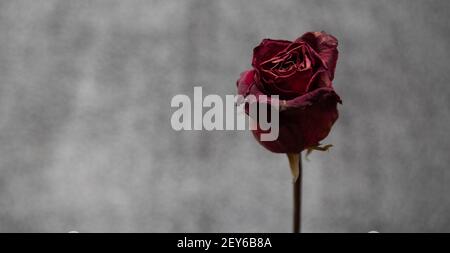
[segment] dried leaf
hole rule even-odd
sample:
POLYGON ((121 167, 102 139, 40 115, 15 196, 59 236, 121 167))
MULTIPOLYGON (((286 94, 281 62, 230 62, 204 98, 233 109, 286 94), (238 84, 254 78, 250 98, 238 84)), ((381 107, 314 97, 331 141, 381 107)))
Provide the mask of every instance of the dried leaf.
POLYGON ((301 158, 299 153, 288 153, 287 156, 288 156, 289 164, 291 172, 293 179, 293 183, 294 183, 298 180, 299 174, 299 162, 301 158))
POLYGON ((332 147, 334 146, 331 144, 329 144, 322 146, 319 144, 319 145, 307 148, 306 150, 306 154, 305 159, 309 162, 308 157, 312 152, 312 151, 316 150, 317 151, 323 151, 321 152, 327 151, 332 147))

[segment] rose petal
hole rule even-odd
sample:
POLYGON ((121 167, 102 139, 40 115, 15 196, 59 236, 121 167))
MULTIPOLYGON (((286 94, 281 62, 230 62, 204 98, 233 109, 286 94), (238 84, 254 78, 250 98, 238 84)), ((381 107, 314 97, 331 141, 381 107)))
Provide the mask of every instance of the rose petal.
POLYGON ((274 56, 287 47, 292 43, 291 41, 281 40, 264 39, 260 44, 260 45, 254 48, 253 55, 252 65, 256 68, 263 62, 269 59, 274 56))
POLYGON ((240 78, 238 79, 236 84, 237 84, 238 95, 246 96, 249 92, 249 89, 254 85, 255 81, 254 82, 255 71, 253 68, 252 70, 248 70, 243 72, 240 74, 240 78))
POLYGON ((295 153, 303 151, 305 148, 319 145, 319 142, 325 138, 329 133, 333 124, 338 119, 337 103, 341 103, 341 100, 332 88, 327 87, 320 88, 295 99, 287 101, 285 105, 282 104, 280 115, 280 126, 279 136, 277 140, 269 142, 264 142, 260 141, 261 134, 267 132, 260 129, 252 131, 257 141, 263 146, 269 150, 276 153, 295 153))
POLYGON ((338 43, 337 39, 333 36, 322 31, 323 32, 310 32, 306 33, 295 41, 306 41, 319 55, 326 65, 328 72, 330 76, 330 80, 333 80, 338 57, 338 51, 337 49, 338 43))
MULTIPOLYGON (((277 105, 280 105, 280 100, 272 97, 261 90, 259 85, 257 85, 255 77, 256 70, 249 70, 242 73, 240 79, 238 79, 237 83, 238 95, 244 96, 244 98, 250 95, 254 95, 257 101, 249 101, 245 99, 239 100, 237 101, 237 105, 240 105, 245 102, 247 103, 245 107, 245 111, 248 115, 249 105, 255 102, 258 103, 258 106, 264 104, 267 106, 271 106, 276 100, 277 105), (261 101, 259 95, 267 95, 267 100, 261 101)), ((270 120, 270 110, 268 107, 267 113, 268 111, 267 119, 270 120)))

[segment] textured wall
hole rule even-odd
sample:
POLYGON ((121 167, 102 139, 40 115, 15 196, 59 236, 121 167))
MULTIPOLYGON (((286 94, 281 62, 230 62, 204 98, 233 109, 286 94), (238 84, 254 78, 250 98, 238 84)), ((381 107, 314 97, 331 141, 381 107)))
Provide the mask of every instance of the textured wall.
POLYGON ((329 153, 314 153, 304 165, 304 227, 306 232, 366 232, 374 229, 383 232, 450 232, 450 149, 449 128, 450 1, 380 1, 293 1, 253 0, 249 1, 169 0, 164 1, 124 0, 0 0, 0 232, 66 232, 72 230, 89 232, 289 232, 291 227, 291 182, 286 156, 267 152, 255 142, 249 132, 174 132, 170 126, 170 99, 177 93, 193 94, 193 86, 202 85, 205 93, 234 94, 236 80, 240 72, 249 67, 253 47, 266 37, 292 39, 309 30, 325 30, 340 39, 340 57, 334 84, 345 103, 340 107, 341 117, 325 142, 336 145, 329 153))

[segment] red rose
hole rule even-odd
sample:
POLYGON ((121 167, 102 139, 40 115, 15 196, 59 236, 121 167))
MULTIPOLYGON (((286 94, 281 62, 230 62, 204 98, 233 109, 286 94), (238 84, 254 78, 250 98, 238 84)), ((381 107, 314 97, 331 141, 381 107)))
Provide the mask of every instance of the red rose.
POLYGON ((264 142, 260 141, 261 129, 252 130, 255 137, 261 144, 272 152, 281 153, 298 153, 307 148, 316 147, 329 133, 333 124, 338 119, 337 103, 341 103, 341 100, 332 87, 332 82, 338 57, 337 45, 338 43, 336 38, 324 32, 308 32, 293 42, 289 41, 265 39, 254 50, 252 65, 253 69, 243 72, 237 82, 238 94, 245 96, 250 95, 279 95, 280 101, 279 135, 277 140, 264 142))

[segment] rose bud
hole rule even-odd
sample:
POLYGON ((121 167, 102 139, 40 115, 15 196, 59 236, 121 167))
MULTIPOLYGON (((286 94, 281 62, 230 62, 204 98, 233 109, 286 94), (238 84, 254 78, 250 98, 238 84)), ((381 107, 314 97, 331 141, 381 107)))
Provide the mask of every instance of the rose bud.
POLYGON ((332 83, 338 57, 337 42, 336 38, 324 32, 309 32, 294 41, 265 39, 254 50, 252 65, 253 69, 243 72, 237 82, 238 94, 243 96, 254 95, 258 98, 258 95, 278 95, 280 102, 279 127, 279 137, 273 141, 261 141, 260 135, 265 132, 259 128, 251 131, 259 143, 272 152, 281 153, 298 153, 306 149, 313 149, 319 146, 321 141, 329 134, 332 126, 338 117, 337 103, 342 103, 340 98, 333 89, 332 83))

